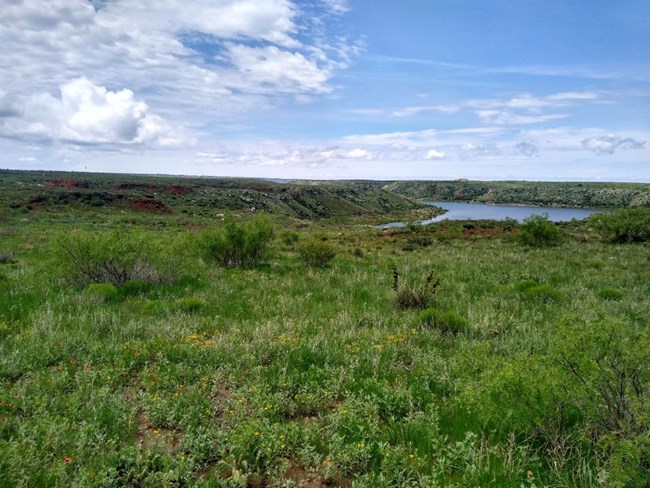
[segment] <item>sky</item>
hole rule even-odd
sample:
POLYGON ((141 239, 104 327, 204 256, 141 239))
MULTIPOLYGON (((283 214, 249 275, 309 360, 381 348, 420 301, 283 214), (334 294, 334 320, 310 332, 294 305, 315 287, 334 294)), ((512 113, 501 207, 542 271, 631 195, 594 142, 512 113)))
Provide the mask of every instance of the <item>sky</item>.
POLYGON ((650 2, 643 0, 327 0, 1 0, 0 5, 0 168, 161 174, 320 179, 447 179, 577 181, 650 181, 650 2))

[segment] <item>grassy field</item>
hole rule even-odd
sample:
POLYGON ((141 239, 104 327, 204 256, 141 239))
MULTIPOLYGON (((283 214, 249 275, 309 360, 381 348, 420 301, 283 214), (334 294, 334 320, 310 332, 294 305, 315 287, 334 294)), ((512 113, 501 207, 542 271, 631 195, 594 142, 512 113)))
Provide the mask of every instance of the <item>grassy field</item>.
POLYGON ((272 222, 274 236, 260 264, 243 268, 219 267, 204 250, 209 229, 223 229, 224 221, 199 214, 125 212, 123 208, 58 208, 48 211, 5 208, 0 219, 0 487, 154 487, 158 486, 289 487, 501 486, 506 487, 647 487, 650 464, 650 246, 602 243, 587 224, 571 223, 560 227, 564 239, 556 246, 530 247, 519 243, 520 226, 511 222, 442 223, 424 228, 381 230, 366 226, 319 224, 278 216, 272 222), (66 252, 67 247, 86 243, 96 252, 126 256, 136 247, 146 254, 147 272, 121 285, 92 284, 66 252), (421 290, 430 274, 439 283, 424 311, 396 306, 396 297, 409 289, 421 290), (310 266, 304 250, 321 243, 336 254, 328 266, 310 266))

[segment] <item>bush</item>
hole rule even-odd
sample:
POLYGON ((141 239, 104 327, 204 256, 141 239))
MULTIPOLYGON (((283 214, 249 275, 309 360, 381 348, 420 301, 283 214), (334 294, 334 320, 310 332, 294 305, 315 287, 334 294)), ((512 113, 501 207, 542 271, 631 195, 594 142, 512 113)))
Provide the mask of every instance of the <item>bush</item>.
POLYGON ((309 266, 322 268, 329 266, 336 253, 333 247, 329 243, 314 239, 301 245, 299 250, 301 259, 309 266))
POLYGON ((273 227, 267 217, 258 216, 246 222, 238 222, 229 214, 225 219, 224 228, 203 234, 203 246, 209 258, 221 266, 233 268, 254 267, 260 264, 266 253, 273 236, 273 227))
POLYGON ((622 209, 610 214, 601 214, 590 217, 589 222, 591 227, 595 230, 607 241, 615 243, 623 243, 646 242, 650 241, 650 209, 642 208, 636 209, 622 209))
POLYGON ((442 334, 446 335, 450 334, 455 335, 467 331, 469 327, 469 323, 462 317, 458 314, 452 311, 442 311, 432 308, 428 308, 419 313, 417 317, 417 323, 420 328, 437 328, 442 334))
POLYGON ((393 268, 393 282, 394 302, 398 309, 423 309, 429 306, 433 300, 435 294, 439 285, 439 280, 434 281, 434 271, 432 270, 420 286, 407 284, 399 285, 399 274, 396 268, 393 268))
POLYGON ((623 299, 624 295, 621 291, 611 288, 604 288, 599 290, 596 294, 599 298, 607 300, 613 300, 617 301, 623 299))
POLYGON ((0 264, 12 264, 16 263, 16 260, 13 254, 14 253, 0 253, 0 264))
POLYGON ((539 247, 550 246, 557 245, 561 240, 562 234, 559 228, 553 223, 549 221, 547 215, 532 215, 524 220, 524 222, 520 227, 518 238, 521 243, 528 246, 539 247))
POLYGON ((159 249, 155 248, 152 240, 145 234, 132 232, 128 233, 114 231, 101 233, 78 232, 57 239, 56 253, 64 274, 68 276, 74 284, 85 285, 92 283, 108 283, 116 287, 121 287, 130 281, 135 280, 151 284, 175 279, 175 265, 165 266, 159 249))

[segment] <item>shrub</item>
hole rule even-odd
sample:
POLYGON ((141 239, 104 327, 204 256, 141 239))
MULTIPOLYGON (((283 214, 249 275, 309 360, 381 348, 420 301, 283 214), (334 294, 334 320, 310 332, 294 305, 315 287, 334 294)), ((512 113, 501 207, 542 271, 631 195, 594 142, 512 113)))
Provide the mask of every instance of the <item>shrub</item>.
POLYGON ((314 239, 302 244, 299 251, 301 259, 309 266, 322 268, 329 266, 336 253, 333 247, 329 243, 314 239))
POLYGON ((434 281, 434 271, 432 270, 426 277, 423 283, 419 286, 406 283, 399 285, 399 274, 396 268, 393 268, 393 282, 394 302, 398 309, 423 309, 429 306, 433 299, 439 285, 439 280, 434 281))
POLYGON ((604 288, 599 290, 596 294, 599 298, 607 300, 620 300, 625 296, 621 291, 611 288, 604 288))
POLYGON ((99 298, 101 301, 108 302, 116 300, 119 296, 119 292, 117 288, 113 285, 109 283, 93 283, 86 288, 86 293, 91 296, 99 298))
POLYGON ((539 247, 556 245, 561 241, 562 235, 561 231, 554 223, 549 221, 547 215, 532 215, 524 220, 524 222, 520 227, 518 238, 521 243, 528 246, 539 247))
POLYGON ((0 264, 13 264, 17 262, 13 253, 0 253, 0 264))
POLYGON ((170 279, 165 274, 171 272, 174 276, 173 266, 163 269, 160 253, 155 250, 152 241, 144 234, 132 232, 128 233, 113 231, 101 233, 75 232, 57 240, 56 252, 64 273, 75 283, 81 285, 92 283, 109 283, 116 287, 120 287, 132 280, 137 280, 148 283, 156 283, 170 279))
POLYGON ((225 217, 224 228, 206 233, 203 238, 203 246, 209 258, 221 266, 234 268, 251 267, 257 266, 265 256, 269 245, 273 237, 273 227, 267 217, 258 216, 246 222, 238 222, 229 214, 225 217))
POLYGON ((590 226, 595 230, 607 241, 615 243, 623 243, 646 242, 650 241, 650 209, 642 208, 635 209, 624 209, 608 214, 593 215, 589 220, 590 226))
POLYGON ((432 308, 427 308, 418 314, 416 321, 420 328, 437 328, 442 334, 446 335, 450 334, 455 335, 468 330, 469 324, 465 319, 458 314, 452 311, 442 311, 432 308))
POLYGON ((184 298, 177 301, 177 305, 180 310, 186 313, 191 314, 196 313, 207 307, 208 303, 203 299, 195 297, 187 297, 189 298, 184 298))

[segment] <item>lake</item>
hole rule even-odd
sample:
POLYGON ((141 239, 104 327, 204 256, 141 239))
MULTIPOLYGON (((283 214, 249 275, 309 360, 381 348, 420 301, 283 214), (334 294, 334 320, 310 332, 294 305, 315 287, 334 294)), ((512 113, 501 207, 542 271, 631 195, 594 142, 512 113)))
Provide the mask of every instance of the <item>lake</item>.
MULTIPOLYGON (((425 225, 445 220, 504 220, 509 217, 521 223, 528 217, 532 215, 548 215, 548 220, 556 222, 569 221, 573 219, 581 220, 595 213, 602 213, 602 210, 588 209, 543 207, 504 205, 490 205, 474 203, 465 203, 441 201, 427 201, 422 204, 436 206, 448 211, 444 214, 418 223, 425 225)), ((381 228, 400 227, 406 226, 406 222, 392 222, 377 226, 381 228)))

